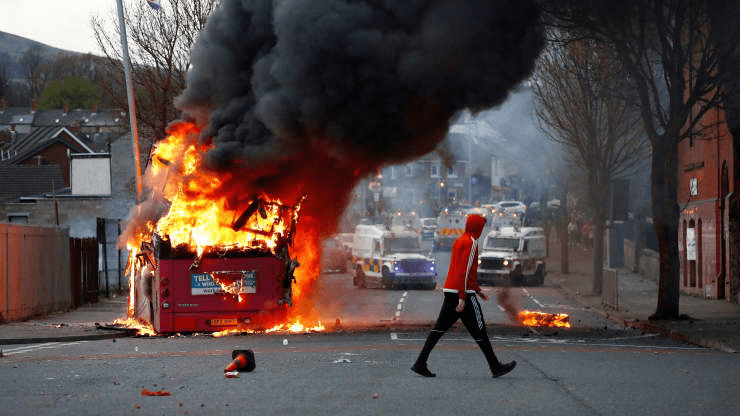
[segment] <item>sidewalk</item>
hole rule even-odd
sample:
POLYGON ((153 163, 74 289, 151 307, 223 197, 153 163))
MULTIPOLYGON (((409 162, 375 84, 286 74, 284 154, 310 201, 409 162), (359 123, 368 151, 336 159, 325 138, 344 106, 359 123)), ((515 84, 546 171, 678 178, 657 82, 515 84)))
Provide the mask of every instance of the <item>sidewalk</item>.
POLYGON ((601 296, 592 294, 591 254, 581 248, 571 248, 568 274, 561 274, 560 269, 559 252, 553 253, 548 264, 548 273, 545 284, 557 286, 565 296, 623 325, 642 329, 710 348, 732 353, 740 352, 740 305, 722 300, 707 299, 681 293, 679 301, 679 314, 687 318, 671 321, 651 321, 647 318, 656 312, 658 293, 658 279, 647 279, 624 268, 618 269, 618 310, 603 306, 601 296))
POLYGON ((112 323, 117 318, 126 318, 127 298, 125 296, 107 298, 101 297, 99 302, 82 306, 72 311, 55 313, 45 316, 21 322, 15 322, 0 324, 0 345, 37 343, 48 342, 72 342, 76 341, 118 338, 132 335, 134 331, 105 329, 104 327, 112 323))

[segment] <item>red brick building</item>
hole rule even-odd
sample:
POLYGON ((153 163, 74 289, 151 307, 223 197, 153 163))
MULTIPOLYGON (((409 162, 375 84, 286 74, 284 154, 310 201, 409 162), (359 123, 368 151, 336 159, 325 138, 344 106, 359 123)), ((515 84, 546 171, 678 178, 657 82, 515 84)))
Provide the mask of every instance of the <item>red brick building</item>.
POLYGON ((740 131, 733 131, 732 122, 726 119, 726 112, 721 109, 712 109, 703 118, 701 127, 689 138, 679 143, 679 163, 678 202, 681 212, 679 234, 679 254, 681 265, 681 292, 737 302, 740 285, 740 269, 737 258, 739 254, 738 220, 740 208, 738 193, 740 187, 737 137, 740 136, 740 131))

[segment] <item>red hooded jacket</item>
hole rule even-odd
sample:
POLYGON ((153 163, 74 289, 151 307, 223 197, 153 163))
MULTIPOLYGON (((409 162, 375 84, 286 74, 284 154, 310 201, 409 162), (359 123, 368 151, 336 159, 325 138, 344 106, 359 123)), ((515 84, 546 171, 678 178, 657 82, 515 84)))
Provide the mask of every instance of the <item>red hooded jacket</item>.
POLYGON ((452 248, 451 257, 448 273, 443 289, 444 292, 449 292, 458 293, 459 299, 465 299, 466 293, 475 293, 481 290, 477 282, 478 254, 478 242, 486 222, 485 218, 476 214, 472 214, 467 218, 465 230, 464 234, 455 240, 452 248))

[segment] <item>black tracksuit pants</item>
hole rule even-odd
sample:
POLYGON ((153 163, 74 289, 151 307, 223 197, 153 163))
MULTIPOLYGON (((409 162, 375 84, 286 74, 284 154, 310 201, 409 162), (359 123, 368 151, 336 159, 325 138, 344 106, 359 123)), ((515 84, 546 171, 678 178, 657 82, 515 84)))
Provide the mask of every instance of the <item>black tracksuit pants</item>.
POLYGON ((501 365, 494 353, 488 337, 484 320, 479 302, 475 294, 466 294, 466 299, 465 306, 462 312, 458 312, 454 309, 458 306, 458 293, 444 292, 444 300, 437 320, 433 328, 427 338, 424 346, 417 359, 416 363, 425 366, 428 358, 431 351, 442 336, 450 328, 460 319, 479 347, 484 354, 491 370, 495 372, 501 365))

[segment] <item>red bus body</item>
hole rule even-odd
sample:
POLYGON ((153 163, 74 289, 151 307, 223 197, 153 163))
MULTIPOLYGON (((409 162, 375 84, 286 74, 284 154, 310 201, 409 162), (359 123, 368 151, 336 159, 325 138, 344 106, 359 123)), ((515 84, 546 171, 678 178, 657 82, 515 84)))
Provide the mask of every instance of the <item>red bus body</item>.
POLYGON ((255 323, 266 314, 274 314, 287 309, 289 302, 289 287, 286 293, 286 285, 290 286, 291 277, 285 279, 289 272, 286 262, 272 255, 265 253, 248 256, 224 257, 207 257, 194 264, 194 258, 160 258, 152 282, 152 323, 156 333, 199 332, 212 332, 255 323), (214 281, 214 275, 218 281, 236 285, 238 294, 224 292, 214 281))

